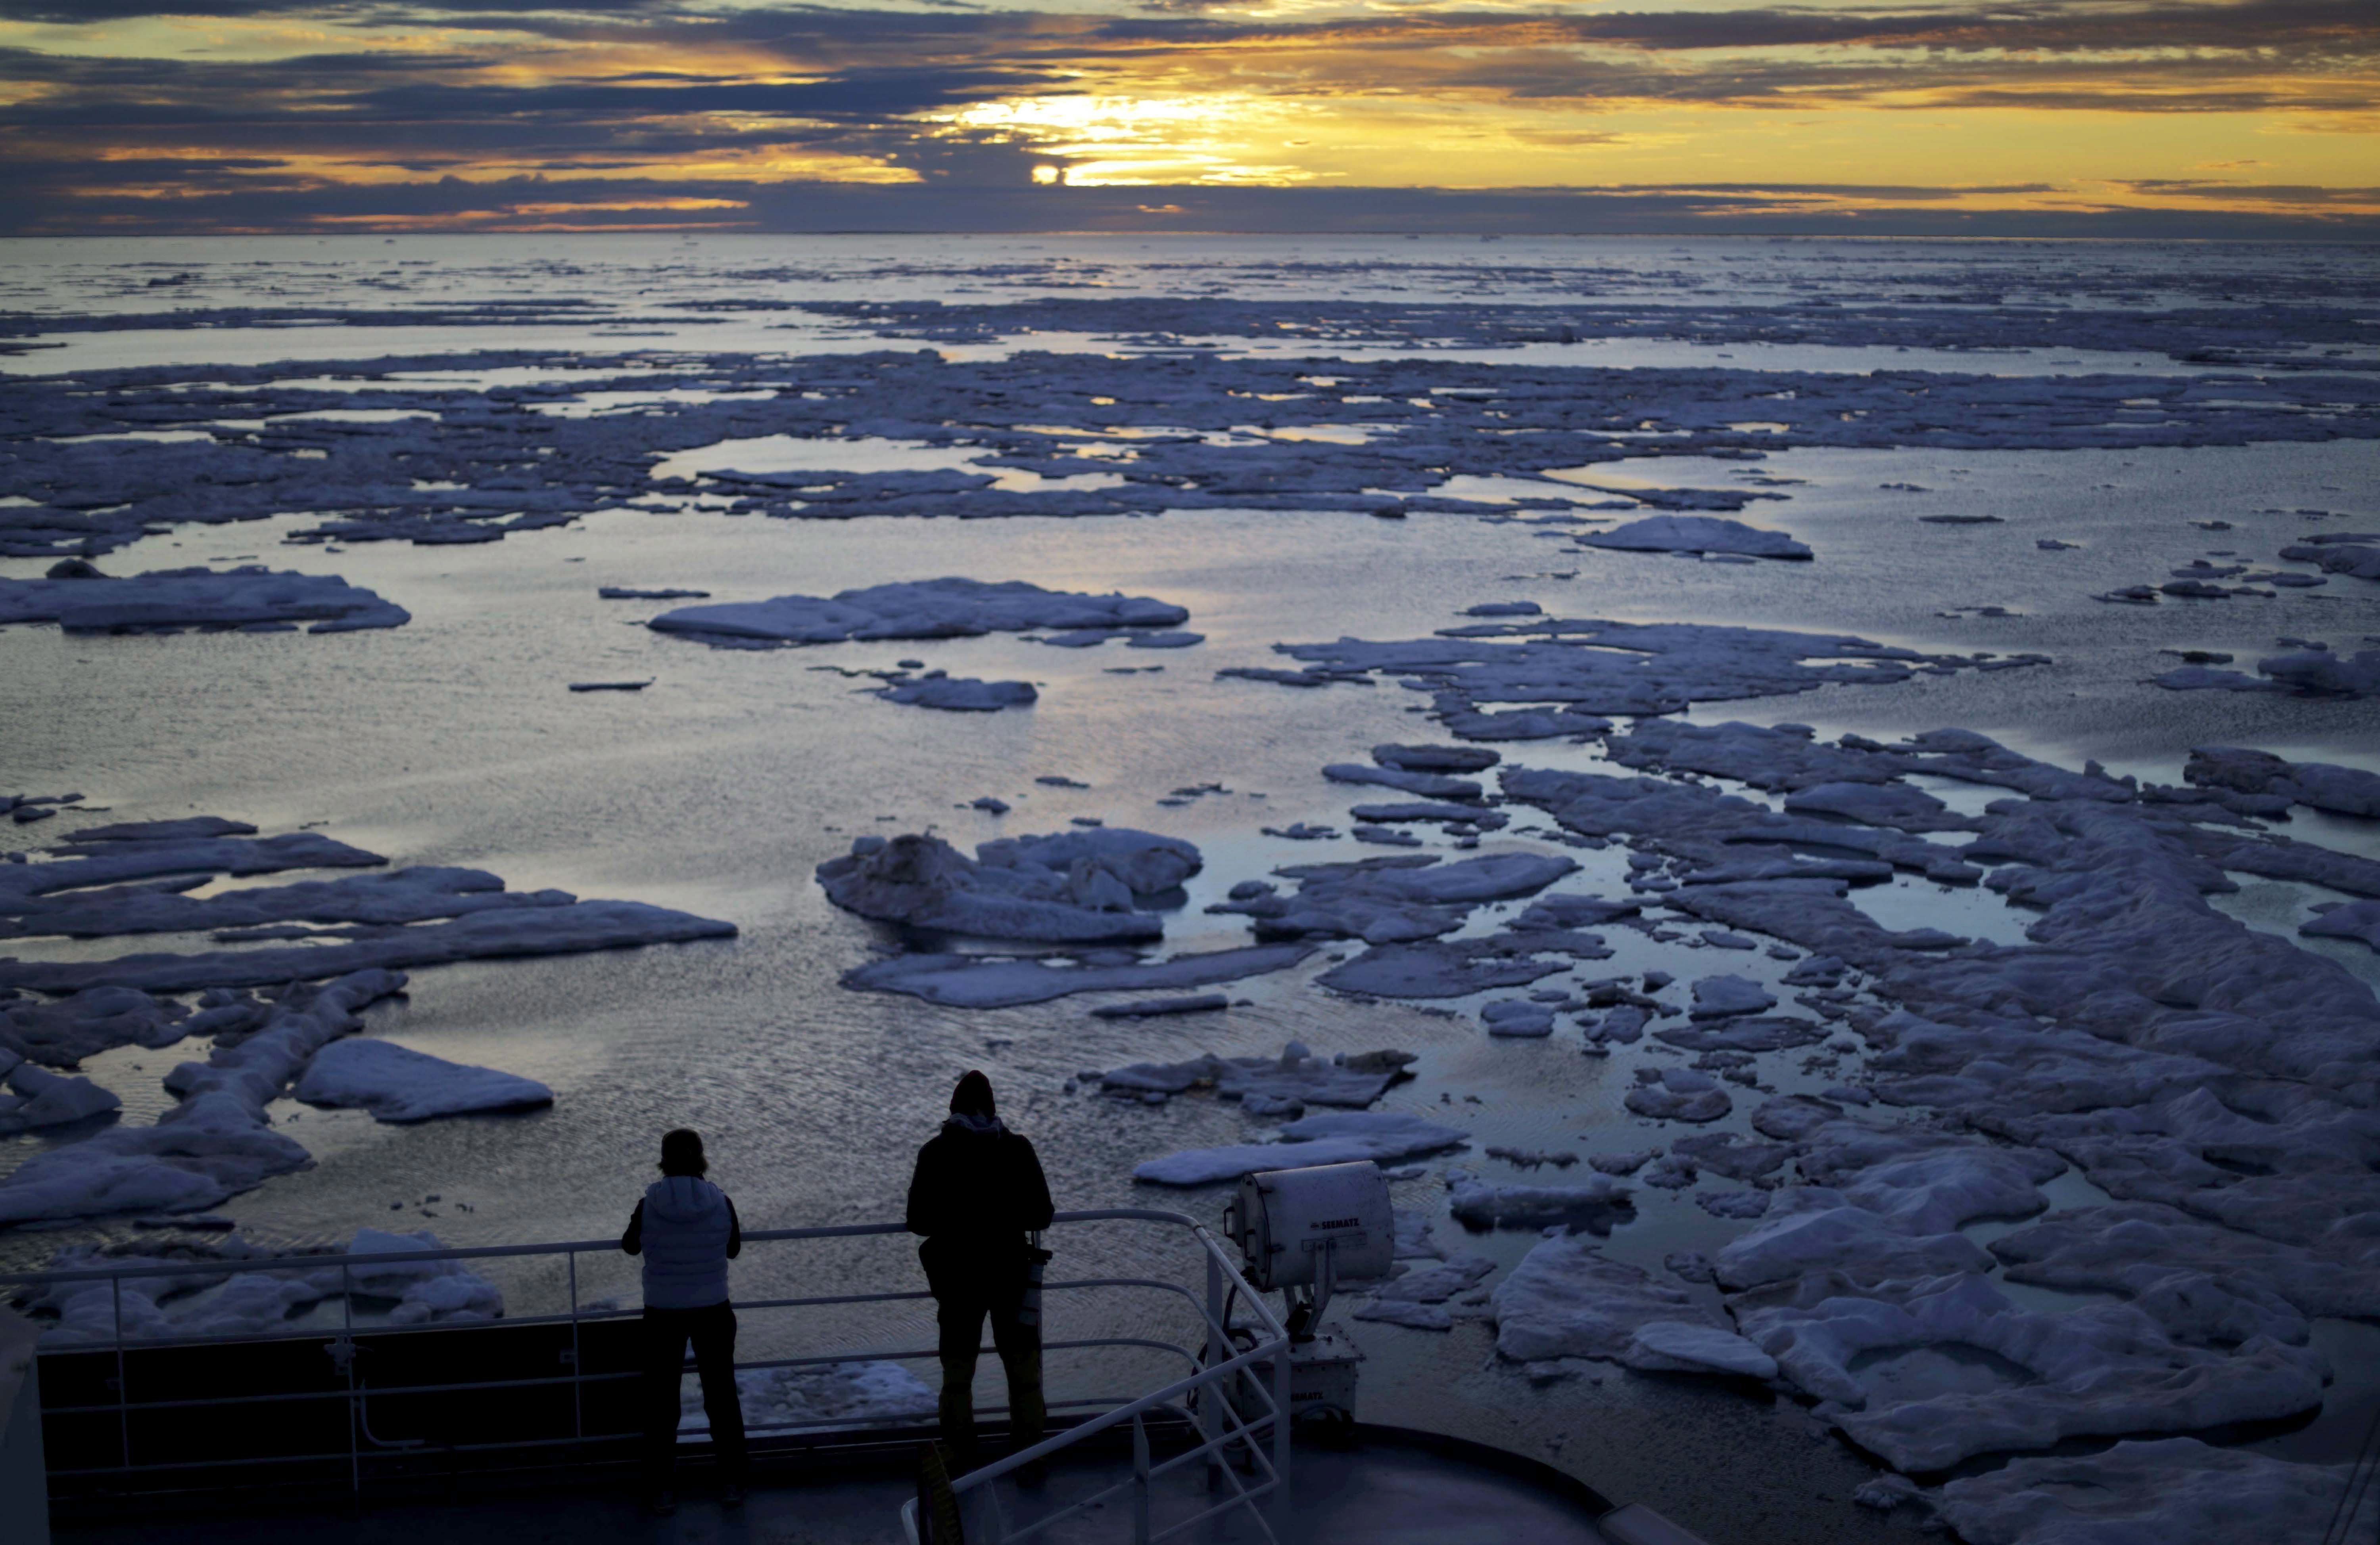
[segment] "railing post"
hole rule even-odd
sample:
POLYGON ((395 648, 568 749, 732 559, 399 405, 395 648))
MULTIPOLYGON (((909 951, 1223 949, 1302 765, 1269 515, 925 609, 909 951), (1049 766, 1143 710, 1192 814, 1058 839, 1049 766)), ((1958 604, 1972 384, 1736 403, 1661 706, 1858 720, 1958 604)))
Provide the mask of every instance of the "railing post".
POLYGON ((1291 1338, 1284 1333, 1275 1354, 1272 1373, 1274 1496, 1271 1509, 1276 1537, 1288 1539, 1291 1523, 1291 1409, 1292 1406, 1291 1338))
POLYGON ((125 1356, 122 1298, 122 1279, 120 1275, 111 1279, 115 1325, 114 1330, 116 1393, 119 1419, 119 1442, 122 1465, 128 1471, 130 1467, 128 1417, 128 1371, 125 1356))
POLYGON ((1133 1423, 1133 1459, 1134 1479, 1133 1504, 1133 1545, 1150 1545, 1150 1452, 1144 1419, 1135 1413, 1133 1423))
MULTIPOLYGON (((1225 1296, 1221 1258, 1210 1248, 1205 1251, 1207 1272, 1207 1365, 1209 1370, 1229 1360, 1227 1328, 1222 1322, 1225 1296)), ((1208 1447, 1207 1475, 1209 1486, 1220 1480, 1224 1461, 1219 1442, 1224 1430, 1221 1403, 1226 1397, 1225 1380, 1219 1378, 1212 1380, 1198 1391, 1201 1438, 1208 1447)))
POLYGON ((576 1253, 574 1249, 566 1255, 571 1322, 571 1340, 570 1358, 572 1375, 572 1394, 574 1409, 574 1437, 584 1440, 583 1397, 583 1358, 581 1351, 576 1253))
POLYGON ((342 1370, 347 1386, 347 1435, 349 1446, 351 1494, 360 1496, 359 1430, 362 1422, 355 1370, 354 1326, 354 1297, 350 1264, 344 1259, 340 1264, 343 1326, 341 1340, 346 1353, 346 1365, 342 1370))

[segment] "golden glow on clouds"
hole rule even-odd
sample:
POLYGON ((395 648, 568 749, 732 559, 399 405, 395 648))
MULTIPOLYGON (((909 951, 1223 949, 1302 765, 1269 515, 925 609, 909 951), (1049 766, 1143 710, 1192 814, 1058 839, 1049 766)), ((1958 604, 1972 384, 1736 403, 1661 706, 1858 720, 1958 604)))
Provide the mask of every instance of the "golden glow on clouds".
MULTIPOLYGON (((183 200, 203 187, 394 188, 437 178, 743 186, 810 180, 892 186, 967 175, 1071 187, 1743 187, 1746 210, 2227 209, 2299 213, 2380 213, 2380 93, 2369 17, 2270 44, 2224 6, 2168 3, 2158 30, 2129 34, 2110 10, 1911 11, 1906 34, 1879 31, 1875 9, 1747 10, 1732 33, 1722 11, 1488 3, 1349 6, 1330 0, 1274 0, 1196 12, 1082 11, 863 18, 747 6, 683 18, 569 15, 565 0, 540 17, 493 18, 484 30, 431 13, 142 18, 81 26, 0 22, 0 44, 56 65, 0 80, 0 113, 56 109, 0 127, 0 162, 122 167, 123 177, 58 182, 52 196, 183 200), (871 114, 871 82, 937 71, 955 83, 871 114), (2035 14, 2093 34, 2004 47, 2035 14), (1853 31, 1798 42, 1831 21, 1853 31)), ((732 196, 519 198, 510 186, 469 211, 318 213, 323 224, 520 225, 596 216, 733 215, 732 196)))

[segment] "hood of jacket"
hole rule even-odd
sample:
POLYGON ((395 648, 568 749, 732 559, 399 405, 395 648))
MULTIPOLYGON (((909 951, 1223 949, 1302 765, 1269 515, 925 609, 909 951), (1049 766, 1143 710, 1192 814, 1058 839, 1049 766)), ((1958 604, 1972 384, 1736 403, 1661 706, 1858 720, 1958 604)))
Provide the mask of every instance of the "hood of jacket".
POLYGON ((724 1223, 727 1203, 723 1192, 705 1179, 695 1177, 665 1177, 650 1186, 644 1197, 648 1219, 676 1225, 698 1224, 715 1219, 724 1223))

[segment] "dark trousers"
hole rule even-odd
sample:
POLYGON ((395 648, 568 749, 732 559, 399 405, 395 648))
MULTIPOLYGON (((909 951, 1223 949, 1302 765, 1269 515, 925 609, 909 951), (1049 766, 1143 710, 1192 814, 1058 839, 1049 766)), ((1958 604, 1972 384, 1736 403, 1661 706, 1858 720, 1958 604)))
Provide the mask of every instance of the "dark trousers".
POLYGON ((1023 1274, 1021 1266, 989 1282, 968 1275, 933 1283, 938 1304, 939 1354, 943 1379, 938 1408, 941 1429, 963 1469, 974 1467, 976 1457, 973 1388, 984 1323, 989 1318, 995 1348, 1006 1374, 1013 1434, 1019 1447, 1041 1441, 1046 1428, 1038 1327, 1022 1322, 1023 1274))
POLYGON ((722 1479, 740 1484, 747 1465, 747 1434, 734 1372, 736 1319, 729 1303, 689 1310, 646 1308, 641 1314, 644 1335, 643 1404, 645 1412, 644 1473, 649 1487, 662 1488, 670 1484, 681 1410, 681 1387, 686 1346, 691 1342, 722 1479))

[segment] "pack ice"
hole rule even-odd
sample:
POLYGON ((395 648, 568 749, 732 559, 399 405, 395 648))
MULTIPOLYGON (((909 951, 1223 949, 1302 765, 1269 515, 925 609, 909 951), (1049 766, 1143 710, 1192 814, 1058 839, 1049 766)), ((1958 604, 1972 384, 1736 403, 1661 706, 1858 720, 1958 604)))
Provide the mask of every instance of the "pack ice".
POLYGON ((1144 900, 1175 888, 1203 867, 1197 849, 1186 841, 1121 827, 987 841, 971 860, 940 838, 918 834, 856 839, 850 854, 818 866, 818 881, 834 904, 868 917, 983 937, 1064 943, 1128 942, 1156 939, 1164 932, 1161 919, 1141 908, 1144 900))
POLYGON ((340 1250, 303 1252, 318 1262, 261 1268, 248 1262, 282 1258, 285 1252, 261 1249, 237 1236, 203 1246, 180 1245, 164 1254, 120 1253, 86 1246, 68 1248, 49 1261, 51 1272, 152 1268, 155 1274, 50 1284, 18 1301, 43 1322, 42 1346, 71 1346, 123 1339, 257 1336, 283 1330, 293 1316, 323 1301, 346 1298, 385 1309, 392 1325, 483 1322, 504 1315, 504 1299, 496 1285, 453 1261, 408 1261, 383 1258, 443 1248, 432 1233, 397 1234, 365 1226, 340 1250))
POLYGON ((53 622, 70 633, 160 632, 194 628, 210 630, 286 631, 306 621, 314 634, 399 627, 411 620, 409 612, 335 576, 270 571, 256 564, 221 571, 197 567, 155 571, 117 578, 91 572, 78 577, 0 581, 0 624, 53 622))
POLYGON ((797 645, 878 640, 949 638, 1038 629, 1174 629, 1189 619, 1187 610, 1148 597, 1052 592, 1022 581, 990 583, 954 576, 845 590, 830 598, 792 595, 760 601, 722 603, 677 609, 654 618, 647 624, 653 630, 703 639, 797 645))

